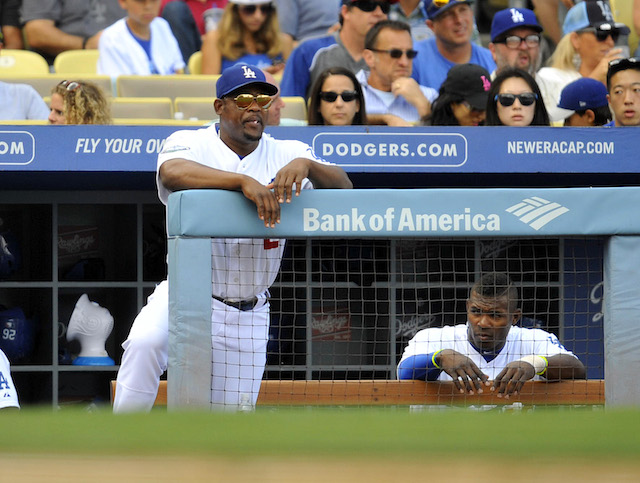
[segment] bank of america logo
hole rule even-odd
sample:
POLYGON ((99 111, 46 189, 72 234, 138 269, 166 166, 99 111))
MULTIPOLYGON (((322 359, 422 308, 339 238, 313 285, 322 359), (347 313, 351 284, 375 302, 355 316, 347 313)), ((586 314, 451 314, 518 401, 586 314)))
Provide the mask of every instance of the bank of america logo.
POLYGON ((530 226, 536 230, 538 230, 556 218, 569 211, 569 209, 557 203, 549 201, 539 197, 533 197, 524 199, 523 201, 512 206, 505 210, 519 218, 520 221, 530 226))

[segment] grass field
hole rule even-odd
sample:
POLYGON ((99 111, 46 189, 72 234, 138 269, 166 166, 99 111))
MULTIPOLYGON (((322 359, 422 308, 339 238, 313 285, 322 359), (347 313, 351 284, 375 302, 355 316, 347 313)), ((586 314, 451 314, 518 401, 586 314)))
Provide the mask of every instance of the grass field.
POLYGON ((58 412, 31 409, 0 415, 2 434, 0 441, 0 481, 298 481, 530 481, 640 481, 640 410, 538 409, 532 412, 473 412, 466 410, 410 413, 408 408, 377 409, 323 408, 259 410, 250 414, 169 413, 159 411, 146 415, 113 415, 105 409, 90 413, 68 409, 58 412))

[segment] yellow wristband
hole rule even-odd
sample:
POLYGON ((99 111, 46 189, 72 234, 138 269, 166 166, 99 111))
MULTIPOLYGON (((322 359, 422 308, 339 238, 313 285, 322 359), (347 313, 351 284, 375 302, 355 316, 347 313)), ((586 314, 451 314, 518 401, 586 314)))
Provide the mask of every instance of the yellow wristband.
POLYGON ((437 355, 438 354, 444 349, 441 349, 433 353, 432 358, 432 363, 437 369, 441 369, 441 367, 437 364, 435 359, 437 355))
POLYGON ((533 366, 535 371, 535 375, 542 375, 546 372, 548 365, 548 361, 545 357, 537 355, 527 355, 529 356, 522 357, 519 361, 525 362, 533 366))

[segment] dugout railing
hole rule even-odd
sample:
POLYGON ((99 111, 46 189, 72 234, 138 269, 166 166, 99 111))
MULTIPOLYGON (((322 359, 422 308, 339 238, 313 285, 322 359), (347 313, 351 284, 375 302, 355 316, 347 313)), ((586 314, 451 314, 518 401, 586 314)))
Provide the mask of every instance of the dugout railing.
MULTIPOLYGON (((578 236, 600 240, 602 249, 599 261, 603 307, 600 317, 604 317, 603 332, 593 341, 581 341, 587 344, 602 344, 604 355, 605 396, 607 404, 638 404, 639 389, 624 382, 638 366, 640 340, 630 331, 639 303, 640 222, 634 212, 640 201, 640 188, 575 188, 570 189, 398 190, 363 190, 306 192, 283 207, 282 223, 274 229, 266 229, 255 215, 255 207, 238 193, 200 190, 185 191, 171 195, 168 212, 170 300, 170 347, 167 396, 169 408, 192 407, 209 407, 211 375, 201 367, 210 367, 210 317, 211 237, 285 238, 322 240, 339 239, 387 239, 397 241, 423 239, 476 239, 499 240, 522 239, 542 240, 552 238, 571 240, 578 236), (224 206, 225 210, 210 210, 214 206, 224 206)), ((589 388, 581 383, 576 385, 575 402, 580 405, 596 384, 588 381, 589 388)), ((297 402, 312 405, 319 402, 318 391, 296 390, 302 394, 297 402)), ((290 381, 284 378, 279 388, 289 385, 287 400, 291 401, 292 385, 313 387, 320 382, 290 381)), ((357 390, 357 380, 327 385, 336 391, 357 390)), ((398 351, 390 348, 387 366, 392 367, 397 361, 398 351)), ((440 403, 452 403, 444 388, 438 395, 440 403)), ((578 267, 571 275, 580 278, 588 270, 578 267)), ((563 300, 572 296, 561 289, 557 297, 563 300)), ((567 286, 565 279, 556 282, 559 289, 567 286)), ((278 381, 266 381, 271 388, 278 386, 278 381)), ((578 280, 571 286, 580 288, 584 281, 578 280)), ((478 273, 482 268, 476 266, 472 273, 478 273)), ((315 378, 324 379, 320 371, 315 378)), ((364 391, 372 391, 370 383, 364 391)))

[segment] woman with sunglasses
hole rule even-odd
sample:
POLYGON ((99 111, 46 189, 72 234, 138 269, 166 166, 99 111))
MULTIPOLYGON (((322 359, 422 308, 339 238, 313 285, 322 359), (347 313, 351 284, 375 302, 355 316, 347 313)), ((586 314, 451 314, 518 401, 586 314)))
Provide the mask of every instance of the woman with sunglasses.
POLYGON ((582 77, 589 77, 605 83, 609 61, 623 57, 623 49, 616 46, 619 36, 628 34, 629 30, 625 25, 614 22, 608 1, 601 0, 602 8, 593 1, 580 2, 570 9, 563 24, 563 35, 548 63, 549 67, 541 68, 536 77, 542 91, 544 102, 547 108, 552 122, 561 121, 570 115, 569 111, 557 107, 562 89, 570 83, 582 77))
POLYGON ((342 67, 332 67, 322 72, 312 87, 310 95, 308 121, 308 125, 333 125, 338 126, 367 124, 367 121, 364 98, 361 86, 352 72, 342 67))
POLYGON ((283 51, 283 34, 281 33, 274 3, 270 0, 230 0, 225 8, 217 29, 209 32, 204 37, 201 50, 202 54, 202 74, 218 75, 227 68, 238 63, 244 63, 256 66, 272 74, 280 72, 284 67, 284 62, 288 54, 283 51))
POLYGON ((96 85, 89 82, 64 80, 54 87, 51 92, 50 113, 48 119, 50 124, 57 125, 80 124, 111 124, 111 119, 109 105, 101 89, 96 85))
POLYGON ((493 81, 489 90, 485 124, 489 126, 514 126, 518 127, 529 126, 550 126, 549 117, 541 96, 540 90, 535 80, 528 72, 514 68, 509 68, 501 72, 493 81))

